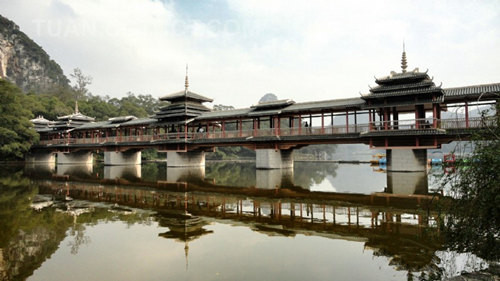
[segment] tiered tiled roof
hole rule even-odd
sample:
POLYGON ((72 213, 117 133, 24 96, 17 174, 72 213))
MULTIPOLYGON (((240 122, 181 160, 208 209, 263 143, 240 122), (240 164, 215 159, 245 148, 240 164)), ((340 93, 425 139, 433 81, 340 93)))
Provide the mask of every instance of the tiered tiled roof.
POLYGON ((168 95, 160 98, 160 100, 169 102, 168 105, 163 107, 152 117, 163 123, 175 123, 200 116, 204 113, 211 110, 202 104, 205 102, 212 102, 212 99, 195 93, 188 90, 188 78, 186 74, 185 90, 168 95))
POLYGON ((389 104, 392 106, 406 106, 414 104, 433 103, 439 103, 443 101, 444 95, 444 91, 440 86, 436 86, 432 78, 428 77, 427 72, 420 72, 417 68, 412 71, 406 71, 407 64, 406 61, 406 53, 403 51, 402 68, 402 72, 399 73, 392 71, 390 75, 382 78, 376 78, 376 86, 370 89, 370 93, 362 96, 363 100, 367 101, 368 105, 364 108, 370 108, 385 107, 389 104))
POLYGON ((54 121, 51 121, 47 119, 46 119, 41 115, 34 119, 29 120, 33 123, 36 132, 42 132, 51 131, 52 129, 53 124, 54 126, 54 121))
POLYGON ((87 116, 79 112, 78 108, 78 104, 79 103, 75 102, 75 111, 73 114, 57 117, 58 120, 54 122, 53 128, 59 130, 72 129, 83 125, 95 121, 95 118, 87 116))
POLYGON ((424 95, 437 96, 441 98, 441 99, 436 99, 435 102, 442 102, 443 90, 440 86, 436 86, 432 80, 427 74, 426 72, 420 72, 416 69, 410 72, 398 73, 392 72, 390 76, 376 79, 377 86, 370 89, 370 93, 361 97, 365 100, 377 100, 395 97, 408 97, 408 99, 414 99, 413 97, 417 95, 420 96, 424 95))
POLYGON ((106 121, 93 122, 85 124, 74 129, 75 131, 84 130, 114 128, 132 126, 138 126, 142 125, 145 126, 153 123, 158 121, 156 119, 146 118, 138 118, 134 116, 122 116, 118 117, 110 118, 106 121))

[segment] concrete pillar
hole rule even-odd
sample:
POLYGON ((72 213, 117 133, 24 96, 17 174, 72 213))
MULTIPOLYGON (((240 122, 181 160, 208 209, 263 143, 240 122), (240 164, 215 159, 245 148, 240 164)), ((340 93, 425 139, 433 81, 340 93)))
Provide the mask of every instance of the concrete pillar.
POLYGON ((256 149, 256 169, 274 169, 289 168, 293 168, 293 149, 286 150, 264 149, 256 149))
POLYGON ((409 172, 426 171, 427 167, 427 149, 393 149, 386 151, 387 165, 387 171, 405 172, 409 172))
POLYGON ((415 194, 424 195, 428 194, 428 177, 426 171, 410 172, 395 172, 387 171, 387 193, 407 195, 413 195, 415 194))
POLYGON ((167 154, 167 167, 188 167, 205 166, 205 152, 203 151, 176 152, 168 151, 167 154))
POLYGON ((293 185, 293 169, 258 169, 256 172, 256 188, 267 189, 284 188, 289 187, 293 185))
POLYGON ((104 169, 104 179, 115 179, 119 178, 130 179, 140 179, 141 177, 141 166, 139 165, 114 165, 112 166, 105 166, 104 169))
POLYGON ((32 152, 26 155, 25 160, 28 163, 55 163, 56 159, 55 155, 56 154, 50 151, 38 151, 36 152, 32 152))
POLYGON ((109 151, 105 151, 104 154, 104 165, 141 165, 141 151, 130 150, 130 151, 121 152, 109 151))
POLYGON ((90 151, 78 151, 76 152, 72 152, 68 153, 60 152, 57 153, 57 163, 58 165, 65 164, 93 164, 93 153, 90 151))

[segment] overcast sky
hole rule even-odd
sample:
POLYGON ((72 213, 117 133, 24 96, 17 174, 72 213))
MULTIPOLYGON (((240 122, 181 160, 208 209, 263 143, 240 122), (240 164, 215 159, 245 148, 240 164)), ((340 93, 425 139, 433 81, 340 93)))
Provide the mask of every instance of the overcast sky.
POLYGON ((289 98, 298 102, 305 101, 357 97, 374 85, 374 78, 388 75, 391 70, 399 71, 403 41, 405 41, 409 68, 428 69, 436 84, 449 87, 500 82, 500 1, 438 1, 434 0, 404 1, 303 1, 189 0, 183 1, 119 0, 0 0, 0 14, 14 21, 56 61, 60 64, 67 76, 77 67, 94 78, 90 89, 93 94, 121 97, 130 91, 136 94, 149 94, 158 97, 182 90, 184 86, 185 64, 189 64, 190 90, 214 99, 214 103, 244 107, 254 104, 266 93, 274 93, 281 99, 289 98))

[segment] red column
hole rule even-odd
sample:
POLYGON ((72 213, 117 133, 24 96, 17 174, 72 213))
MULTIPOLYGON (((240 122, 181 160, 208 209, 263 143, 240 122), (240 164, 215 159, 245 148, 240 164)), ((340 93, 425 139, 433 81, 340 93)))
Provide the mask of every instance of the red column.
POLYGON ((275 136, 279 136, 278 125, 278 117, 273 117, 273 121, 274 133, 275 136))
POLYGON ((253 136, 255 137, 257 134, 257 121, 254 117, 253 122, 253 136))
POLYGON ((387 130, 388 130, 389 126, 388 117, 388 109, 386 108, 382 109, 384 110, 384 129, 387 130))
POLYGON ((465 105, 465 124, 466 128, 469 128, 469 118, 468 107, 468 103, 466 100, 465 105))
POLYGON ((433 128, 437 128, 437 104, 433 104, 433 128))
POLYGON ((348 115, 348 111, 346 111, 346 133, 350 132, 349 131, 349 124, 348 115))
POLYGON ((419 119, 418 121, 419 117, 418 106, 415 106, 415 128, 418 129, 420 128, 419 123, 419 119))
POLYGON ((372 131, 373 130, 372 117, 371 109, 370 108, 368 113, 369 117, 369 131, 372 131))
POLYGON ((324 114, 322 111, 321 116, 321 133, 324 134, 324 114))
POLYGON ((279 117, 277 117, 277 121, 278 123, 277 125, 278 135, 281 135, 281 118, 279 117))
POLYGON ((225 138, 225 121, 222 121, 222 137, 225 138))
POLYGON ((239 136, 242 137, 242 121, 243 120, 239 119, 239 136))
POLYGON ((301 115, 299 115, 298 121, 299 123, 298 134, 301 135, 302 127, 301 119, 301 115))
POLYGON ((354 110, 354 121, 355 131, 357 131, 357 112, 358 111, 354 110))

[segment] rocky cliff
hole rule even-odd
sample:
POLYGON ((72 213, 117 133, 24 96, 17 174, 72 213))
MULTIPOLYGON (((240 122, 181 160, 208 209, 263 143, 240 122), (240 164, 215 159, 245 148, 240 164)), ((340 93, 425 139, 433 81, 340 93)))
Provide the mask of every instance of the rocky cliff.
POLYGON ((33 91, 37 92, 47 90, 54 86, 61 86, 66 87, 69 85, 69 81, 58 64, 54 61, 50 59, 49 55, 37 44, 21 31, 15 23, 0 15, 0 78, 4 78, 14 83, 25 91, 33 91))

